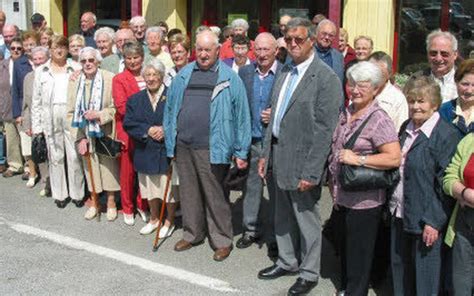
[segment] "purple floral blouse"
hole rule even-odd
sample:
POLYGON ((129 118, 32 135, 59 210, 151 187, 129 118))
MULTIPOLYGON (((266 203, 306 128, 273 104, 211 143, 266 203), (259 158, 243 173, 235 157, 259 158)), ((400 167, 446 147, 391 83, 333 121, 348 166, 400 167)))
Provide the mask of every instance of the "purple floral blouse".
POLYGON ((329 169, 332 186, 332 192, 335 204, 354 209, 367 209, 376 207, 382 205, 385 201, 385 190, 349 191, 344 191, 340 186, 338 178, 341 163, 339 162, 337 156, 343 147, 343 144, 349 140, 352 135, 372 112, 376 111, 369 120, 356 141, 352 151, 357 154, 364 155, 372 154, 376 153, 378 147, 386 143, 398 142, 398 136, 394 124, 386 112, 384 112, 375 100, 363 116, 353 122, 349 122, 354 111, 351 105, 343 112, 340 115, 338 124, 333 135, 331 154, 329 158, 329 169))

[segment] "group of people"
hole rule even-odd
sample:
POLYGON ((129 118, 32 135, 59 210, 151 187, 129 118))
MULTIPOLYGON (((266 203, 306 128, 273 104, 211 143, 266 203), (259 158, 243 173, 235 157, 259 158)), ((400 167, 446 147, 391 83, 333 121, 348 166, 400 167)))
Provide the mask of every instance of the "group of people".
POLYGON ((96 29, 95 15, 88 11, 82 15, 80 32, 67 38, 53 33, 40 13, 32 16, 32 30, 21 32, 0 12, 2 39, 0 43, 0 117, 6 137, 6 160, 3 153, 3 132, 0 141, 0 168, 5 178, 21 174, 28 186, 43 185, 40 195, 53 197, 57 207, 64 208, 70 201, 80 208, 85 204, 85 188, 101 200, 90 205, 83 216, 89 221, 105 210, 108 222, 118 218, 118 195, 125 225, 135 225, 135 213, 147 224, 139 232, 145 236, 160 228, 159 238, 169 237, 175 229, 174 219, 180 207, 183 235, 173 248, 179 252, 188 250, 208 239, 216 261, 225 260, 232 252, 234 238, 229 190, 229 173, 232 166, 244 175, 242 236, 236 241, 236 247, 244 249, 265 238, 268 246, 268 256, 277 258, 274 264, 258 272, 258 279, 267 280, 298 273, 297 281, 288 289, 288 295, 304 295, 316 286, 320 276, 322 229, 319 206, 323 186, 327 185, 333 198, 334 240, 341 262, 341 283, 336 295, 367 295, 373 263, 384 221, 389 223, 391 271, 395 295, 436 295, 443 289, 458 295, 472 295, 474 284, 474 60, 458 56, 456 36, 448 32, 432 31, 425 41, 430 68, 412 75, 403 88, 393 84, 392 59, 382 51, 373 52, 374 42, 369 36, 356 36, 353 50, 348 44, 348 33, 320 14, 311 20, 286 15, 281 17, 279 37, 263 31, 252 41, 247 35, 248 23, 238 18, 227 28, 200 26, 196 31, 193 49, 187 36, 161 22, 149 27, 144 17, 136 16, 116 32, 107 27, 96 29), (401 178, 391 187, 363 185, 356 189, 344 182, 344 167, 386 172, 401 178), (47 152, 46 162, 35 156, 42 138, 47 152), (268 209, 261 210, 265 186, 269 197, 268 209), (166 218, 160 226, 159 212, 166 200, 166 218), (332 47, 339 31, 339 48, 332 47))

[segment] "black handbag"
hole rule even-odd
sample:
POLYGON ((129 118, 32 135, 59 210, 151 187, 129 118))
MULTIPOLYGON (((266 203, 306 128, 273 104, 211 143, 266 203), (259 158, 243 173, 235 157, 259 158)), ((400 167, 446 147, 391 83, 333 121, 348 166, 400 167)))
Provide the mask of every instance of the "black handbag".
MULTIPOLYGON (((399 169, 397 168, 386 170, 382 170, 374 169, 362 166, 355 166, 343 164, 342 163, 339 174, 339 181, 343 189, 347 191, 361 191, 377 189, 392 189, 397 185, 400 179, 399 169)), ((358 129, 344 145, 344 149, 352 149, 361 132, 375 111, 367 117, 367 118, 358 129)))
POLYGON ((100 138, 96 138, 95 141, 95 152, 99 155, 111 158, 115 158, 119 156, 120 156, 122 148, 122 143, 113 139, 109 137, 102 137, 100 138))
MULTIPOLYGON (((115 158, 120 156, 122 149, 122 143, 108 136, 103 136, 105 137, 97 138, 95 140, 95 152, 99 155, 110 158, 115 158)), ((116 123, 114 119, 112 122, 112 135, 115 136, 116 132, 116 123)))
POLYGON ((46 162, 48 158, 48 153, 46 141, 45 137, 43 133, 41 133, 34 136, 33 135, 31 151, 32 155, 32 160, 37 164, 46 162))

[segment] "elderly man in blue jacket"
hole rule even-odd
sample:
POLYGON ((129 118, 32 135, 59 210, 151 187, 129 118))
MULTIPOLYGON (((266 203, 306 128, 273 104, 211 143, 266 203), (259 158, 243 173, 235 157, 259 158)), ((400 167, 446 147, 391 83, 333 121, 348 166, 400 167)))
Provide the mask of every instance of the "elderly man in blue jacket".
POLYGON ((165 140, 168 157, 175 158, 180 181, 180 194, 183 219, 183 238, 175 246, 175 251, 184 251, 203 241, 207 234, 211 245, 215 251, 213 259, 219 261, 226 259, 231 252, 233 237, 230 203, 223 182, 233 158, 238 169, 245 169, 247 165, 247 157, 251 141, 251 133, 250 114, 245 87, 237 74, 219 60, 219 44, 216 35, 208 29, 196 35, 196 61, 183 68, 174 79, 169 89, 164 118, 165 140))

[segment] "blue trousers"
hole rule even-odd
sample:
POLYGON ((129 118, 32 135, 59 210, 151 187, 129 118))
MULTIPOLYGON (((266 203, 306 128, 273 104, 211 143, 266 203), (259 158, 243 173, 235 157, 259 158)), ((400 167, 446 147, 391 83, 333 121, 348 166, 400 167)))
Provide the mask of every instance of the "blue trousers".
POLYGON ((430 295, 437 296, 440 288, 442 244, 443 237, 440 233, 438 240, 430 248, 423 242, 422 235, 409 233, 403 230, 403 220, 399 218, 392 217, 391 242, 391 262, 394 292, 395 296, 423 295, 430 296, 430 295))
POLYGON ((0 165, 4 165, 6 164, 5 149, 4 132, 1 130, 3 129, 1 125, 0 128, 0 165))

